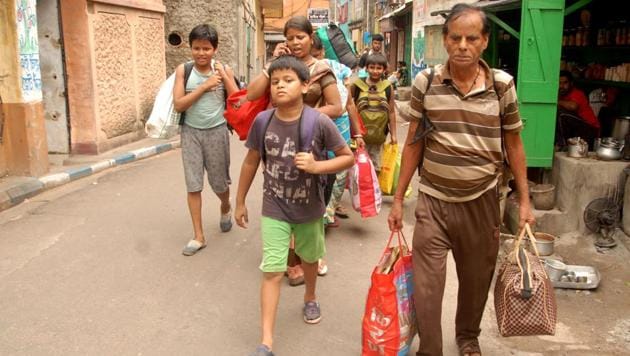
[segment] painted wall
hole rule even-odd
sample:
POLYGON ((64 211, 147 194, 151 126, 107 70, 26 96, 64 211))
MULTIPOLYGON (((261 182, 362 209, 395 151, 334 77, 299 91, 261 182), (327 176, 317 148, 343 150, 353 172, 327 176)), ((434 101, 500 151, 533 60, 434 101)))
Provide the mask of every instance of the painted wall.
POLYGON ((188 42, 188 35, 195 26, 205 23, 212 25, 216 28, 219 34, 219 40, 218 51, 215 58, 235 68, 238 67, 239 42, 244 40, 239 34, 239 7, 243 2, 239 0, 220 1, 212 0, 164 0, 166 11, 164 21, 166 37, 177 34, 183 39, 180 45, 171 45, 167 40, 166 51, 166 74, 170 75, 179 64, 190 60, 190 50, 188 42))
POLYGON ((2 112, 0 116, 0 176, 9 175, 38 176, 48 172, 48 163, 46 139, 41 98, 41 80, 37 31, 36 0, 5 0, 0 8, 0 52, 2 56, 0 63, 0 103, 2 112))
POLYGON ((165 77, 163 6, 161 0, 127 1, 113 0, 83 1, 61 2, 66 69, 68 74, 68 98, 71 132, 71 151, 77 153, 96 154, 144 137, 144 124, 150 113, 157 90, 165 77))
POLYGON ((42 91, 47 139, 49 152, 56 153, 69 153, 70 147, 70 142, 66 101, 64 68, 62 52, 62 40, 60 31, 59 12, 57 1, 38 1, 37 6, 38 32, 42 86, 42 91))

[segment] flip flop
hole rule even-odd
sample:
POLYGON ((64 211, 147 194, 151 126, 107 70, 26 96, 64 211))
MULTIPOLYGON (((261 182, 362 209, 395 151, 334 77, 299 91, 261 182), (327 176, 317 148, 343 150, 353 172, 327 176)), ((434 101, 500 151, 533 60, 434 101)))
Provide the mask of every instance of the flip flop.
POLYGON ((344 208, 340 206, 335 209, 335 215, 340 218, 343 219, 348 219, 349 217, 349 216, 348 212, 344 208))
POLYGON ((186 256, 191 256, 195 254, 201 250, 202 249, 206 247, 206 244, 193 239, 187 243, 187 244, 184 249, 183 248, 182 254, 186 256))

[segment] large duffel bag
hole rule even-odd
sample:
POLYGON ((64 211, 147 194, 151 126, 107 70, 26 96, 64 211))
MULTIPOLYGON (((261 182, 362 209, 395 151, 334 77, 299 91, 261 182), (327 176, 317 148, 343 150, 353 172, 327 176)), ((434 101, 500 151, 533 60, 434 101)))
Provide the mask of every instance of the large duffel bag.
POLYGON ((358 59, 354 51, 352 42, 348 40, 343 32, 339 27, 332 23, 328 25, 318 28, 317 33, 321 40, 325 51, 325 58, 336 60, 350 68, 354 68, 358 63, 358 59))

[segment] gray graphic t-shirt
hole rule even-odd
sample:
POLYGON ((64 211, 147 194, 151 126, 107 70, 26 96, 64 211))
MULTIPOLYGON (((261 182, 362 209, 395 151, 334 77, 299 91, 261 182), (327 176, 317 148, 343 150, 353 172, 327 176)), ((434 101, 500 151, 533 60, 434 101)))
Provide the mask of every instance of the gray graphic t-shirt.
MULTIPOLYGON (((292 223, 306 223, 322 217, 325 211, 325 206, 323 200, 323 192, 318 188, 319 182, 319 176, 309 174, 295 167, 294 160, 297 151, 298 125, 298 119, 288 122, 277 119, 274 114, 264 137, 266 156, 266 164, 264 168, 263 199, 262 216, 292 223)), ((324 146, 327 150, 335 151, 347 145, 332 120, 322 113, 316 121, 312 147, 315 159, 319 160, 325 157, 324 146)), ((250 149, 259 150, 261 138, 252 131, 246 141, 246 147, 250 149)))

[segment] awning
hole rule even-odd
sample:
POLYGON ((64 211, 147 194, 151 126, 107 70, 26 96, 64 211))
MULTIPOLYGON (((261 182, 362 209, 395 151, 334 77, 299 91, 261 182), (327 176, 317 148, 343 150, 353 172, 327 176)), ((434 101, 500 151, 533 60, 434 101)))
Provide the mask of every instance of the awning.
POLYGON ((386 14, 378 19, 378 21, 379 21, 392 17, 398 16, 404 14, 412 10, 413 4, 413 0, 406 0, 404 6, 401 6, 395 10, 386 14))
MULTIPOLYGON (((475 3, 471 3, 470 5, 478 7, 488 12, 495 12, 509 10, 518 9, 521 5, 521 0, 480 0, 475 3)), ((430 13, 431 16, 435 16, 440 15, 445 17, 450 11, 451 8, 447 9, 436 11, 430 13)))

